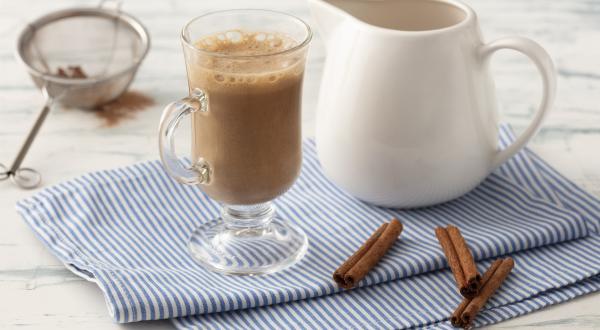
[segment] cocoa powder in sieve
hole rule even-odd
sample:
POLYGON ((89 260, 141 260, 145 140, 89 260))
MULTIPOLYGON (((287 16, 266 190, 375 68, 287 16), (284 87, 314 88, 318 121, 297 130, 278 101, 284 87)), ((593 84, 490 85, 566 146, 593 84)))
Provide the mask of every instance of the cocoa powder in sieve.
POLYGON ((84 79, 88 77, 87 75, 79 65, 75 65, 71 66, 71 65, 65 68, 61 67, 57 68, 56 76, 62 77, 63 78, 80 79, 84 79))

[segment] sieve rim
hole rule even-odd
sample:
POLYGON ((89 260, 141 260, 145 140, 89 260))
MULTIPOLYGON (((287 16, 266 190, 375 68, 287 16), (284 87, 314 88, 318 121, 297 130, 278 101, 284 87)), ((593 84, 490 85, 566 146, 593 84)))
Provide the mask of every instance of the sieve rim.
POLYGON ((150 37, 147 29, 139 20, 128 14, 122 11, 117 11, 100 8, 79 7, 71 8, 54 11, 39 17, 29 22, 21 31, 17 39, 16 52, 17 58, 27 69, 30 74, 45 81, 69 85, 91 85, 104 82, 120 76, 135 72, 148 53, 150 48, 150 37), (88 16, 107 17, 112 19, 116 19, 133 29, 139 35, 143 49, 140 55, 136 58, 134 62, 124 69, 111 74, 100 77, 94 77, 78 79, 66 78, 43 72, 30 65, 25 59, 24 53, 25 43, 25 38, 37 28, 58 20, 77 16, 88 16))

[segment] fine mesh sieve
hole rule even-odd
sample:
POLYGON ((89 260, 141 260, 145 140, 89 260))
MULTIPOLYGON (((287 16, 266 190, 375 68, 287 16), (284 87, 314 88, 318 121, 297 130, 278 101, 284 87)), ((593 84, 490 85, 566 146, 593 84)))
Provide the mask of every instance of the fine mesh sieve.
POLYGON ((28 25, 19 37, 17 47, 18 56, 26 66, 36 85, 40 88, 46 87, 48 95, 65 106, 84 108, 93 108, 115 99, 126 90, 133 78, 139 65, 149 49, 149 38, 147 32, 140 22, 119 10, 99 8, 75 8, 53 12, 38 19, 28 25), (83 79, 68 78, 57 75, 59 69, 64 69, 71 66, 81 67, 87 77, 83 79))
POLYGON ((19 167, 54 101, 68 107, 87 108, 93 109, 117 98, 124 93, 133 79, 140 64, 148 51, 150 42, 148 33, 142 24, 131 16, 121 12, 118 1, 112 10, 102 4, 96 8, 76 8, 57 11, 43 16, 28 24, 18 37, 17 44, 17 55, 46 99, 46 103, 37 116, 31 129, 10 168, 0 165, 0 180, 10 178, 21 188, 35 188, 41 181, 41 176, 36 170, 19 167), (64 72, 75 72, 71 70, 78 70, 78 75, 65 75, 64 72))

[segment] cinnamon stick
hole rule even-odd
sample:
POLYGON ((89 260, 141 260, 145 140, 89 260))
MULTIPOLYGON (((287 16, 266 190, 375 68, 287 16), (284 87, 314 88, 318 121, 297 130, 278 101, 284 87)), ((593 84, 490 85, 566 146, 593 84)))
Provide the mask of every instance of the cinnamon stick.
POLYGON ((383 232, 388 225, 388 223, 384 223, 372 234, 362 246, 341 265, 333 274, 333 278, 336 283, 343 283, 344 279, 344 275, 357 263, 372 246, 383 232))
POLYGON ((333 277, 334 281, 341 287, 347 289, 352 288, 364 278, 367 274, 380 260, 394 243, 404 228, 401 223, 396 219, 392 219, 390 223, 386 223, 379 227, 356 252, 352 255, 334 272, 333 277))
MULTIPOLYGON (((472 299, 470 298, 463 298, 463 299, 450 318, 451 324, 456 327, 460 327, 464 326, 461 317, 463 313, 467 306, 471 303, 472 299)), ((484 287, 503 261, 503 259, 496 259, 490 266, 486 271, 483 276, 481 282, 482 287, 484 287)))
POLYGON ((480 287, 481 277, 477 270, 473 257, 459 229, 454 226, 450 225, 446 228, 438 227, 435 230, 436 236, 445 255, 456 282, 461 295, 468 298, 476 295, 480 287))
POLYGON ((473 257, 459 229, 454 226, 450 225, 446 227, 453 244, 459 257, 460 265, 463 270, 465 278, 469 290, 476 293, 479 289, 481 277, 477 270, 473 257))
POLYGON ((514 266, 514 260, 509 257, 502 260, 496 270, 490 277, 486 284, 481 289, 478 295, 472 299, 470 303, 465 308, 461 315, 461 322, 463 327, 467 328, 471 327, 471 323, 480 310, 494 293, 502 284, 514 266))

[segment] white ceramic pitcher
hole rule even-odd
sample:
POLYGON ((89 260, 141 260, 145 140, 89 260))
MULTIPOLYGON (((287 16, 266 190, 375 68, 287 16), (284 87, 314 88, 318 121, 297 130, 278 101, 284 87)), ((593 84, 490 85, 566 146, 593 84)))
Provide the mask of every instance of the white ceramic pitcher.
POLYGON ((341 187, 362 200, 387 207, 418 207, 444 202, 460 196, 475 187, 494 169, 520 150, 539 128, 554 99, 556 81, 552 61, 544 49, 531 40, 519 37, 504 38, 488 43, 483 42, 475 12, 463 3, 447 0, 309 0, 311 10, 326 44, 327 57, 322 78, 317 114, 317 148, 319 158, 326 175, 341 187), (496 51, 505 48, 516 50, 528 56, 537 67, 542 77, 543 94, 540 106, 529 127, 506 149, 498 150, 498 125, 494 85, 489 68, 490 57, 496 51))

